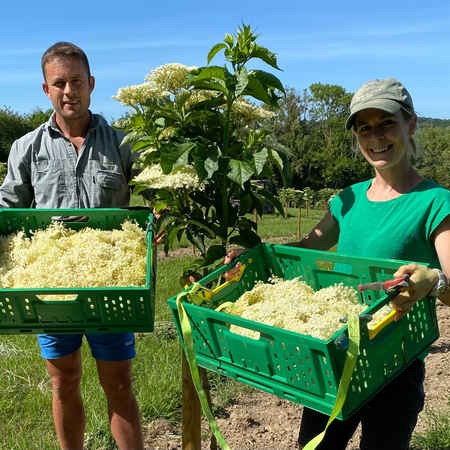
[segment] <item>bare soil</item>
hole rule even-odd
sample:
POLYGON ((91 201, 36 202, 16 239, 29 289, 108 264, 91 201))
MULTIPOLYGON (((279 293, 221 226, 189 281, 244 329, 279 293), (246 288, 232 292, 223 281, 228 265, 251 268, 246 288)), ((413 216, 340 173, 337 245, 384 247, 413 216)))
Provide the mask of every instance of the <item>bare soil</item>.
MULTIPOLYGON (((235 403, 226 408, 228 418, 217 420, 218 426, 231 449, 240 450, 289 450, 298 448, 297 440, 303 406, 285 400, 264 392, 258 392, 254 394, 238 398, 235 403)), ((450 391, 450 309, 438 301, 437 310, 440 332, 440 338, 432 345, 430 353, 426 359, 426 377, 425 382, 426 402, 425 409, 442 410, 448 407, 450 391)), ((181 429, 180 424, 173 425, 161 419, 149 424, 145 433, 146 449, 159 450, 178 450, 182 448, 181 429)), ((208 425, 204 420, 202 427, 204 438, 202 442, 202 450, 210 448, 210 435, 208 425)), ((355 450, 359 449, 360 430, 358 429, 346 450, 355 450)), ((424 419, 425 413, 422 411, 415 431, 423 431, 425 427, 424 419)))

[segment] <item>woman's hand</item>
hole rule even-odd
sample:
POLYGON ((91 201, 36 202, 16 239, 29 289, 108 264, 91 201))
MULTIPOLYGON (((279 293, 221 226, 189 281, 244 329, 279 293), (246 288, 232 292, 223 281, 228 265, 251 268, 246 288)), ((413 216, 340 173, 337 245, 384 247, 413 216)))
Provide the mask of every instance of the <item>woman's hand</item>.
MULTIPOLYGON (((233 249, 229 251, 224 260, 224 265, 230 264, 231 262, 246 251, 248 251, 244 249, 233 249)), ((223 277, 228 281, 236 277, 239 273, 239 269, 243 263, 239 262, 229 270, 223 274, 223 277)))
POLYGON ((409 282, 409 286, 401 288, 400 293, 390 302, 390 306, 397 311, 395 318, 396 321, 408 313, 412 306, 421 299, 427 296, 438 281, 438 275, 436 271, 422 265, 411 263, 400 267, 394 275, 394 277, 400 277, 405 274, 408 274, 410 278, 409 282))

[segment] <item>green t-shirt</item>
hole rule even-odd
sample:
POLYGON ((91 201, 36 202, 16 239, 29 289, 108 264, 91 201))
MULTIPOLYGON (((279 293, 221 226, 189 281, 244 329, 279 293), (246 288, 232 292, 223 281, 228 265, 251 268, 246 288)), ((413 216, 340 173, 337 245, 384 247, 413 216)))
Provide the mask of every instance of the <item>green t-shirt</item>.
MULTIPOLYGON (((375 257, 408 261, 428 263, 430 268, 441 268, 435 248, 430 239, 431 235, 444 218, 450 214, 450 191, 430 180, 424 180, 410 191, 394 199, 382 202, 374 202, 367 199, 367 192, 372 180, 353 185, 344 190, 330 202, 330 212, 340 228, 337 252, 346 255, 366 257, 375 257)), ((419 357, 423 361, 429 352, 428 348, 419 357)), ((335 270, 346 272, 346 268, 341 264, 339 268, 335 266, 335 270)))
POLYGON ((367 191, 371 184, 372 179, 352 186, 343 191, 331 201, 330 208, 332 216, 340 228, 337 252, 341 254, 365 257, 375 257, 427 263, 433 268, 441 268, 439 260, 434 246, 430 239, 431 235, 444 218, 450 214, 450 191, 430 180, 424 180, 409 192, 391 200, 380 202, 369 201, 367 197, 367 191))

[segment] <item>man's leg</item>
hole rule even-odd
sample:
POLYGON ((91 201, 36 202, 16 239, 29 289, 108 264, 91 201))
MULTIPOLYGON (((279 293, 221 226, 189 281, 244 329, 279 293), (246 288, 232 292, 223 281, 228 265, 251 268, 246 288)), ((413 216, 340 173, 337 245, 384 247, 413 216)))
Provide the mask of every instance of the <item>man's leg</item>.
POLYGON ((144 448, 140 414, 137 402, 132 391, 131 373, 132 359, 122 361, 110 361, 96 360, 100 383, 106 393, 108 404, 108 409, 111 431, 118 445, 121 450, 143 450, 144 448))
POLYGON ((69 355, 56 359, 46 359, 47 368, 52 380, 53 386, 53 398, 52 405, 54 422, 61 449, 66 450, 82 450, 84 437, 85 423, 85 415, 80 393, 80 382, 82 373, 81 352, 79 349, 69 355))

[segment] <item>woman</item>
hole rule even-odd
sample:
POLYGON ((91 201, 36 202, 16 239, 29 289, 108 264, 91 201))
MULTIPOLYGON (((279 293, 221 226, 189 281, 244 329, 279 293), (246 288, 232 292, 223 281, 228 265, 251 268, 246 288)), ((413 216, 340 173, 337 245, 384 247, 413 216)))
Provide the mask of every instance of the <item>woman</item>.
MULTIPOLYGON (((429 268, 415 264, 402 265, 395 275, 410 274, 410 286, 403 289, 390 304, 397 312, 396 321, 405 315, 417 300, 431 294, 450 306, 449 276, 450 272, 450 192, 434 182, 422 178, 412 167, 410 157, 417 151, 413 136, 416 130, 417 120, 410 94, 402 84, 392 78, 365 83, 354 95, 350 107, 351 113, 346 123, 347 130, 353 129, 363 155, 375 170, 375 178, 349 187, 331 201, 330 210, 323 219, 306 238, 291 246, 320 250, 328 250, 338 243, 337 253, 365 257, 376 257, 429 263, 429 268)), ((360 421, 362 425, 361 450, 407 450, 419 412, 423 409, 424 398, 423 385, 425 352, 348 420, 332 422, 318 450, 344 450, 360 421)), ((299 439, 299 449, 325 429, 329 417, 305 407, 303 415, 299 439)), ((231 251, 223 262, 228 263, 238 255, 240 251, 231 251)), ((234 267, 226 274, 226 278, 234 277, 234 267)))

